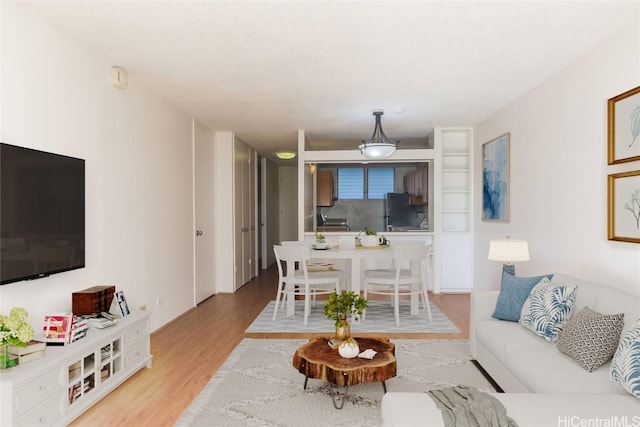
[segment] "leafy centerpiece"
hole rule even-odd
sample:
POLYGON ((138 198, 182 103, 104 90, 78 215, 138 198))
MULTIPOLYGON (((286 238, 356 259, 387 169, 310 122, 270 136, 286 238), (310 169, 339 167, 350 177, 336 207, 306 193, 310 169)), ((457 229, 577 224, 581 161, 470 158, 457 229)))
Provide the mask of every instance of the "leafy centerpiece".
POLYGON ((353 291, 343 291, 339 293, 335 292, 330 294, 323 308, 323 314, 328 318, 334 320, 336 328, 336 340, 343 341, 350 338, 350 327, 347 318, 350 314, 353 320, 358 320, 368 305, 366 298, 363 297, 353 291))
POLYGON ((21 348, 25 348, 27 344, 34 337, 34 330, 30 325, 28 320, 29 316, 27 311, 19 306, 11 309, 9 316, 0 315, 0 369, 5 369, 17 365, 17 360, 10 355, 9 350, 9 345, 21 348))

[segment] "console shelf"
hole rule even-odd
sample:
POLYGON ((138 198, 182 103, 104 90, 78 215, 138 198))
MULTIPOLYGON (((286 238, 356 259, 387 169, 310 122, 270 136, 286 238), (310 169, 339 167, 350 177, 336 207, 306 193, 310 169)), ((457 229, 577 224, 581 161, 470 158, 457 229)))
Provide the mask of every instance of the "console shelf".
POLYGON ((63 426, 68 424, 143 367, 151 368, 149 312, 139 312, 120 319, 117 325, 103 330, 90 329, 86 337, 66 346, 47 346, 44 358, 0 372, 0 426, 63 426))

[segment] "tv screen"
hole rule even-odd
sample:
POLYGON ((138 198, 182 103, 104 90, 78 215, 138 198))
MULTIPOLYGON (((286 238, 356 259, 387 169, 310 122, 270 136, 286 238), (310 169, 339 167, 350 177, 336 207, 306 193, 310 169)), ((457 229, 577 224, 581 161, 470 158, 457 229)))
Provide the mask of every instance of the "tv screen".
POLYGON ((56 273, 85 267, 85 161, 81 159, 0 143, 0 285, 18 281, 43 277, 56 273))

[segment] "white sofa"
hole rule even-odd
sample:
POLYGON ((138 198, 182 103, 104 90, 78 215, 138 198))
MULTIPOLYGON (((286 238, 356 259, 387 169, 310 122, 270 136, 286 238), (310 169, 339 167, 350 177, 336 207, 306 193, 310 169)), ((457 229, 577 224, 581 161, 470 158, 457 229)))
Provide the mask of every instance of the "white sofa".
MULTIPOLYGON (((590 374, 572 359, 558 351, 554 343, 550 343, 522 327, 519 323, 499 320, 492 318, 499 291, 472 292, 471 299, 470 332, 470 349, 473 356, 505 392, 491 394, 504 404, 508 414, 521 426, 621 425, 640 426, 640 401, 609 380, 610 361, 590 374)), ((591 283, 561 274, 554 274, 552 283, 578 286, 573 314, 586 306, 603 314, 626 313, 622 337, 640 316, 640 298, 606 286, 591 283)), ((412 393, 390 392, 382 398, 382 418, 385 426, 443 426, 441 414, 427 393, 412 393)))

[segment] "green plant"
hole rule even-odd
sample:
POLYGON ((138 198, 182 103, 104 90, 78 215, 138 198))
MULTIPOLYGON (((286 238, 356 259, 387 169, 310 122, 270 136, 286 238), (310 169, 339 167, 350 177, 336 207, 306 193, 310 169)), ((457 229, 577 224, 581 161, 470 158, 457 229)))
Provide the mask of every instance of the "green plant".
POLYGON ((316 232, 315 235, 315 241, 319 243, 323 243, 327 240, 325 240, 325 236, 321 233, 316 232))
POLYGON ((344 326, 347 315, 351 314, 353 319, 357 321, 362 314, 363 310, 367 308, 368 304, 366 299, 352 291, 343 291, 340 293, 334 292, 330 294, 323 308, 323 314, 328 318, 334 320, 336 326, 344 326))
POLYGON ((366 226, 364 230, 366 235, 377 235, 377 230, 372 228, 367 227, 366 226))
MULTIPOLYGON (((6 346, 11 345, 18 347, 25 348, 27 343, 34 337, 34 331, 28 321, 28 313, 24 308, 16 307, 11 309, 9 316, 0 315, 0 346, 6 346)), ((7 368, 15 365, 15 360, 3 352, 0 356, 0 367, 7 368)))

